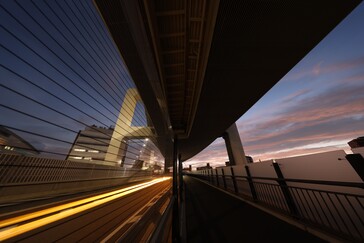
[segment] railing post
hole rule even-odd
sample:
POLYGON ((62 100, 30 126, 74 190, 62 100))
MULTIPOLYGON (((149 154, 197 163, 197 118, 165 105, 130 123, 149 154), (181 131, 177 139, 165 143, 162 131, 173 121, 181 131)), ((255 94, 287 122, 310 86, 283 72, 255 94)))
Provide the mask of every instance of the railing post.
POLYGON ((179 171, 179 228, 179 241, 182 242, 186 242, 185 238, 186 236, 186 227, 185 204, 184 192, 183 173, 183 169, 181 157, 181 154, 178 155, 179 168, 178 173, 179 171))
POLYGON ((236 180, 234 172, 233 167, 230 167, 232 176, 233 186, 234 184, 234 189, 235 193, 238 193, 238 189, 236 180))
POLYGON ((251 192, 253 199, 254 200, 256 201, 258 199, 257 196, 257 195, 254 184, 252 180, 251 174, 250 173, 249 166, 245 166, 245 169, 247 174, 247 178, 251 192))
POLYGON ((225 176, 223 168, 221 168, 222 170, 222 175, 224 188, 226 191, 227 188, 225 176))
POLYGON ((211 173, 211 184, 215 185, 213 184, 216 184, 214 182, 214 178, 213 169, 210 169, 211 173))
POLYGON ((216 170, 216 184, 219 188, 219 182, 218 169, 214 169, 216 170))
POLYGON ((295 216, 293 217, 297 217, 299 216, 299 212, 297 208, 293 198, 290 192, 287 184, 284 178, 281 170, 278 163, 272 162, 274 163, 272 163, 278 178, 277 181, 279 184, 284 196, 290 211, 291 215, 295 216))
POLYGON ((178 149, 177 142, 177 136, 174 137, 173 156, 173 196, 175 200, 174 201, 173 209, 172 222, 172 242, 174 243, 178 243, 180 242, 179 221, 179 210, 178 189, 177 164, 177 147, 178 149))
POLYGON ((183 199, 182 200, 183 191, 183 178, 182 167, 183 169, 181 158, 181 154, 178 155, 179 171, 178 169, 179 177, 179 195, 180 203, 183 199))

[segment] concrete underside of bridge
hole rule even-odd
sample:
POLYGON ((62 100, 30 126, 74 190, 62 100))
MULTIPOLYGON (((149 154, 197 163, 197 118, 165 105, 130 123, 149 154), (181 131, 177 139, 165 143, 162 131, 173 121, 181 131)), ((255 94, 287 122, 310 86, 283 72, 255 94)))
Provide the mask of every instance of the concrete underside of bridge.
POLYGON ((173 136, 179 137, 178 150, 184 161, 195 155, 224 133, 231 125, 249 109, 308 53, 342 20, 362 1, 356 0, 285 1, 280 0, 266 1, 247 0, 241 1, 222 0, 218 1, 196 0, 152 0, 148 1, 122 0, 94 0, 129 70, 156 130, 157 136, 157 145, 168 162, 172 162, 173 136))

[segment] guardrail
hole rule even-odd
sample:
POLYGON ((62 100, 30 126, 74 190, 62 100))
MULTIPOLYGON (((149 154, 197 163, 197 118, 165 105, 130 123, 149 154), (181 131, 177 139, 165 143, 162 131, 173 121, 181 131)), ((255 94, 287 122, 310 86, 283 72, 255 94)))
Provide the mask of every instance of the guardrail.
POLYGON ((152 171, 145 171, 138 169, 126 168, 104 165, 90 164, 79 162, 42 158, 30 157, 15 155, 2 154, 0 157, 0 204, 14 203, 25 200, 40 199, 46 197, 54 197, 54 196, 71 194, 103 188, 111 187, 142 180, 151 179, 153 175, 152 171))
POLYGON ((4 155, 0 155, 0 186, 39 183, 62 182, 103 179, 140 176, 140 177, 153 175, 151 171, 144 171, 136 169, 130 169, 112 166, 92 164, 62 160, 30 157, 2 154, 4 155))
POLYGON ((245 167, 246 171, 246 176, 237 175, 232 167, 230 167, 231 172, 228 176, 223 169, 213 169, 205 170, 200 174, 186 173, 190 176, 193 176, 209 182, 209 183, 249 200, 284 214, 288 215, 302 223, 347 240, 357 242, 364 242, 364 183, 341 182, 331 181, 310 180, 296 179, 287 179, 280 173, 279 166, 272 164, 276 167, 277 178, 263 177, 251 177, 248 166, 245 167))

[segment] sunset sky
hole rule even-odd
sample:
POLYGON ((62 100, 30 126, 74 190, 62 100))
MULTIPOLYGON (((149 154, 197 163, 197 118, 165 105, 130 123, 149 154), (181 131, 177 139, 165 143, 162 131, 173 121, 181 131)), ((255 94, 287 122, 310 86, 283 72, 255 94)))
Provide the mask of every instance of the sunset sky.
MULTIPOLYGON (((236 122, 238 127, 246 155, 252 156, 255 161, 288 157, 332 150, 343 149, 349 154, 350 150, 347 142, 360 136, 364 136, 364 3, 362 3, 346 18, 304 58, 289 72, 263 97, 246 113, 236 122)), ((209 162, 212 166, 221 165, 228 160, 224 140, 219 138, 198 155, 187 161, 185 165, 192 164, 196 166, 209 162)))
MULTIPOLYGON (((92 1, 25 1, 20 3, 16 1, 3 1, 0 5, 0 20, 2 24, 0 31, 0 124, 14 131, 46 156, 65 158, 73 143, 78 131, 94 124, 103 127, 115 126, 123 97, 127 90, 135 86, 122 61, 92 1)), ((364 3, 362 3, 345 19, 243 116, 237 122, 245 153, 257 161, 339 149, 350 151, 347 142, 364 134, 364 3)), ((185 163, 199 165, 208 162, 214 165, 221 165, 228 160, 224 142, 220 137, 203 151, 185 163)), ((146 117, 143 109, 138 107, 133 122, 134 126, 145 126, 146 117)))

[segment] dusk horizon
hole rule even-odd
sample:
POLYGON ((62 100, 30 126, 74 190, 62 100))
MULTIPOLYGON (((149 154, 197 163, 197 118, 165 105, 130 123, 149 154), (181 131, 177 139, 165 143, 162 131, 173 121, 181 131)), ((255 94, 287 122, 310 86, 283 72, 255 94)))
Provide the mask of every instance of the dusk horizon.
MULTIPOLYGON (((364 45, 364 32, 362 26, 364 22, 364 4, 362 3, 341 22, 312 50, 252 107, 236 121, 245 154, 252 157, 255 162, 273 159, 292 157, 335 150, 343 150, 350 154, 350 148, 347 143, 351 140, 364 135, 364 45)), ((186 164, 203 165, 207 163, 219 165, 223 165, 228 159, 224 142, 222 138, 218 138, 200 153, 184 163, 186 164)))

